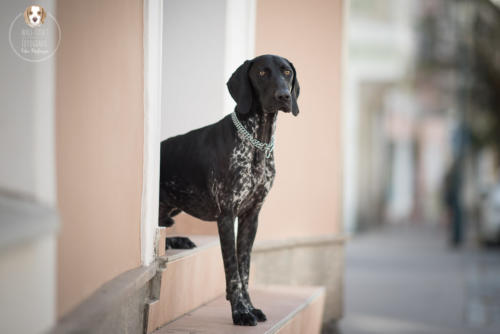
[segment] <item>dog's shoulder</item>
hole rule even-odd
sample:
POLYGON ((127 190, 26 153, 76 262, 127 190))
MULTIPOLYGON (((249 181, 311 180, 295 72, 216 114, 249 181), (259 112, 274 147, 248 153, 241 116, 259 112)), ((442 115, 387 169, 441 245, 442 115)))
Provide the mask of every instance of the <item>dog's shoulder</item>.
MULTIPOLYGON (((235 132, 232 122, 228 116, 226 116, 218 122, 193 130, 181 135, 171 137, 161 142, 160 173, 164 176, 184 175, 185 173, 194 174, 199 177, 203 174, 209 173, 214 170, 225 170, 235 141, 235 132)), ((207 174, 201 177, 208 177, 207 174)))
POLYGON ((180 158, 180 157, 188 155, 190 156, 197 155, 205 160, 206 154, 213 159, 229 154, 234 146, 235 142, 236 131, 229 116, 226 116, 217 122, 188 132, 184 134, 171 137, 161 142, 161 156, 166 158, 167 156, 180 158))

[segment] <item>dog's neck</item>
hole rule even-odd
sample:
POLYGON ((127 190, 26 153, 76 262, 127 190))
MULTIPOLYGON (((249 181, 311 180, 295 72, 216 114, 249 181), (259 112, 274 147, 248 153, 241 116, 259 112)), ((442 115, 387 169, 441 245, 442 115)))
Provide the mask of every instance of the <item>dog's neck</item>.
POLYGON ((259 112, 255 112, 245 117, 237 117, 245 128, 253 137, 261 142, 268 144, 270 142, 275 130, 277 117, 278 112, 270 113, 259 112))

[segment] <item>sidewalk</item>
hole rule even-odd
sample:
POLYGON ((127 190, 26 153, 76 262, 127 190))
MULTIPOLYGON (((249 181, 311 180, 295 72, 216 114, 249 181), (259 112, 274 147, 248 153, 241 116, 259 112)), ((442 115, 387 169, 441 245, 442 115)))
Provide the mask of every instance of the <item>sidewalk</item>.
POLYGON ((414 224, 406 226, 387 226, 375 232, 369 232, 352 238, 348 243, 346 252, 345 299, 345 314, 340 326, 341 334, 356 334, 457 333, 500 333, 500 253, 498 249, 489 251, 467 250, 456 251, 448 247, 446 231, 440 227, 414 224))

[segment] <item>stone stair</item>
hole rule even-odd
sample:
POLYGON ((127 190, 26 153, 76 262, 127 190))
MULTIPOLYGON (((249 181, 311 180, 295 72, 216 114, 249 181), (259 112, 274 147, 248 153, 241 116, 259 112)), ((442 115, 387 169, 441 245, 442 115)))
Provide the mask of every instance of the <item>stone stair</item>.
POLYGON ((161 334, 168 333, 311 333, 319 333, 321 329, 325 292, 324 287, 268 286, 251 288, 250 293, 254 305, 264 311, 268 320, 252 327, 233 326, 232 322, 230 304, 225 298, 225 280, 218 236, 189 236, 197 246, 194 250, 164 250, 165 229, 159 229, 157 253, 159 260, 159 270, 153 281, 151 301, 146 304, 146 326, 147 333, 161 334))

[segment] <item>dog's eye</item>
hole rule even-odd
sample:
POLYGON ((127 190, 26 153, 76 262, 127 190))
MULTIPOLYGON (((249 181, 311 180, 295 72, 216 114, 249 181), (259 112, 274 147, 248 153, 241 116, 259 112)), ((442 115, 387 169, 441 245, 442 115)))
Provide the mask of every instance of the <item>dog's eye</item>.
POLYGON ((40 15, 41 15, 41 12, 39 10, 37 14, 40 15))
POLYGON ((262 76, 260 77, 265 76, 266 72, 267 71, 261 71, 259 72, 259 76, 262 76))
POLYGON ((29 15, 32 15, 34 13, 31 11, 29 11, 29 15))
POLYGON ((291 71, 289 70, 285 70, 283 73, 287 76, 289 76, 291 73, 291 71))

